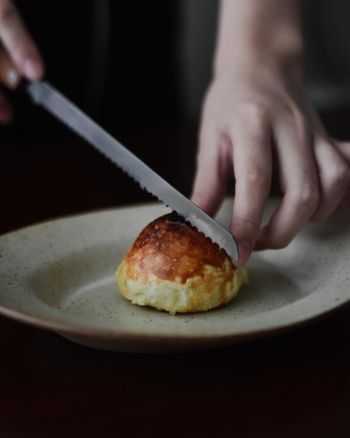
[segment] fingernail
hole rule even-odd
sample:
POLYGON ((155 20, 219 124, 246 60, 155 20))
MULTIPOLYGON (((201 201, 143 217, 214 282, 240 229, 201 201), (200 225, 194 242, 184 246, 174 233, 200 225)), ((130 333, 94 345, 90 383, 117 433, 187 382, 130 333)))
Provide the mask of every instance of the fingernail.
POLYGON ((9 68, 6 75, 7 82, 9 87, 14 88, 18 84, 20 77, 18 73, 14 68, 9 68))
POLYGON ((27 77, 27 78, 31 80, 35 80, 38 79, 41 72, 41 69, 39 63, 31 59, 29 59, 25 61, 24 66, 24 73, 27 77))

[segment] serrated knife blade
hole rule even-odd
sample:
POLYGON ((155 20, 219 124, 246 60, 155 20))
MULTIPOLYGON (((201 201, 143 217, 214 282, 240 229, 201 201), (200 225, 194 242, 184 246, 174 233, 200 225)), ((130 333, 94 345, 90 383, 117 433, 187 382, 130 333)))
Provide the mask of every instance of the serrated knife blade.
POLYGON ((27 84, 27 91, 35 103, 41 105, 82 137, 115 164, 153 195, 182 216, 206 236, 223 248, 232 259, 238 261, 238 247, 231 233, 204 212, 178 191, 118 141, 109 134, 52 86, 48 83, 43 81, 36 81, 27 84))

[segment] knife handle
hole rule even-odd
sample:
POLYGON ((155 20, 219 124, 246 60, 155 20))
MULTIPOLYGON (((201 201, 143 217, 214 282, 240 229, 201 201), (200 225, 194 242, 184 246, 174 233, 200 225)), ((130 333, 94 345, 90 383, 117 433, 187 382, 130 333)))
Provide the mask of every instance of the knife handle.
POLYGON ((21 75, 20 73, 7 53, 1 45, 0 47, 0 82, 7 88, 11 90, 16 89, 21 81, 21 75))

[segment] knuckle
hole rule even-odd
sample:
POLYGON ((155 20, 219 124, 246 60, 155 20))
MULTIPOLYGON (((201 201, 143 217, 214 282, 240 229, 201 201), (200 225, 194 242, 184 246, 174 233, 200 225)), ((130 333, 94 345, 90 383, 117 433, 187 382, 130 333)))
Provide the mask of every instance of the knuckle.
POLYGON ((294 196, 295 196, 297 208, 303 211, 314 211, 318 205, 320 197, 319 190, 317 184, 310 182, 308 182, 303 184, 302 188, 296 192, 294 196))
POLYGON ((237 215, 236 214, 235 219, 236 224, 239 224, 245 226, 257 228, 259 225, 258 221, 254 220, 255 219, 250 216, 246 215, 237 215))
POLYGON ((309 129, 308 122, 305 116, 301 111, 298 110, 294 112, 293 117, 293 123, 296 130, 296 132, 298 136, 302 142, 307 142, 309 138, 309 129))
POLYGON ((233 218, 232 226, 234 234, 239 240, 250 240, 254 236, 255 236, 260 227, 260 223, 255 218, 248 215, 249 214, 243 215, 239 215, 235 214, 233 218))
POLYGON ((252 102, 253 103, 246 104, 242 112, 245 119, 249 121, 251 129, 256 129, 257 130, 265 128, 265 127, 268 122, 268 112, 264 105, 258 103, 252 102))
POLYGON ((6 24, 12 20, 16 13, 13 5, 10 1, 6 0, 7 1, 1 1, 0 4, 0 25, 6 24))

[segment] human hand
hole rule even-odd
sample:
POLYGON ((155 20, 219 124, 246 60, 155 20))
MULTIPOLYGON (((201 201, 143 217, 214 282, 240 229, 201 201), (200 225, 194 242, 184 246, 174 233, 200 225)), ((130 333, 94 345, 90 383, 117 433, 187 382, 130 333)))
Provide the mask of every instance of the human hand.
POLYGON ((239 264, 245 265, 253 249, 281 248, 287 246, 308 220, 325 220, 336 210, 345 196, 350 199, 350 143, 342 143, 329 138, 318 118, 303 94, 300 75, 293 70, 283 68, 268 59, 265 63, 242 63, 228 73, 220 72, 213 81, 207 95, 203 110, 195 179, 192 198, 196 204, 210 214, 214 214, 223 199, 229 179, 234 175, 235 181, 235 194, 231 230, 239 244, 240 254, 239 264), (272 171, 277 173, 283 198, 266 226, 261 228, 262 213, 270 190, 272 171))
MULTIPOLYGON (((41 78, 44 73, 44 65, 41 56, 37 47, 27 30, 21 18, 17 9, 11 0, 0 0, 0 78, 2 83, 7 87, 11 89, 15 89, 20 81, 21 75, 29 80, 36 80, 41 78)), ((11 106, 3 91, 0 90, 0 123, 5 124, 11 121, 13 113, 11 106)))

